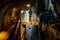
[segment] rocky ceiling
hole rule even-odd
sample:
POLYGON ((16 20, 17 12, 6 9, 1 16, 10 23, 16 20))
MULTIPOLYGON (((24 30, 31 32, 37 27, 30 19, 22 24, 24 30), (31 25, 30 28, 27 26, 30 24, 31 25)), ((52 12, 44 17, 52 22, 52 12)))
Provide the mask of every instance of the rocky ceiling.
MULTIPOLYGON (((1 25, 3 18, 3 17, 6 13, 7 11, 15 6, 19 6, 21 9, 21 5, 22 7, 25 3, 29 3, 34 4, 35 1, 38 1, 36 0, 0 0, 0 25, 1 25)), ((60 14, 60 0, 54 0, 56 7, 58 10, 58 11, 60 14)), ((44 0, 37 0, 39 1, 43 1, 44 0)), ((59 15, 58 13, 59 17, 60 15, 59 15)))

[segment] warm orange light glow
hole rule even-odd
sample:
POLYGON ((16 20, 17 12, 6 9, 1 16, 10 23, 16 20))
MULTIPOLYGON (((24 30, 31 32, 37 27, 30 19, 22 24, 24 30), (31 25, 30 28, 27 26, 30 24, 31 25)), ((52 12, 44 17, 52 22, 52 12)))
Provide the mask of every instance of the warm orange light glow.
POLYGON ((38 25, 38 22, 20 22, 24 25, 27 25, 25 24, 32 25, 38 25))
POLYGON ((0 40, 4 40, 8 39, 9 34, 7 33, 9 32, 4 32, 4 31, 0 33, 0 40))
POLYGON ((25 5, 29 8, 31 5, 29 4, 25 5))

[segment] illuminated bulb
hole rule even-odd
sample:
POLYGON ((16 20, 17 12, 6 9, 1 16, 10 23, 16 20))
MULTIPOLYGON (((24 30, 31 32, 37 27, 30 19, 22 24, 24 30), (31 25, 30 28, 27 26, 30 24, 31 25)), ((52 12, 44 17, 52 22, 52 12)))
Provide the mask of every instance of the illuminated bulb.
POLYGON ((29 13, 29 10, 27 10, 26 13, 29 13))
POLYGON ((22 9, 21 13, 25 12, 23 11, 22 9))
POLYGON ((30 7, 30 4, 25 5, 28 7, 30 7))

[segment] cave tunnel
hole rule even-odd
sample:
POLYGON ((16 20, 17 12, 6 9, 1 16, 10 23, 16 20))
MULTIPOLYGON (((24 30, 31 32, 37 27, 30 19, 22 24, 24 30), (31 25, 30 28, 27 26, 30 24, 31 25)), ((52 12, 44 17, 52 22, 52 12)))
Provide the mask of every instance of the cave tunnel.
POLYGON ((60 0, 0 0, 0 40, 60 40, 60 0))

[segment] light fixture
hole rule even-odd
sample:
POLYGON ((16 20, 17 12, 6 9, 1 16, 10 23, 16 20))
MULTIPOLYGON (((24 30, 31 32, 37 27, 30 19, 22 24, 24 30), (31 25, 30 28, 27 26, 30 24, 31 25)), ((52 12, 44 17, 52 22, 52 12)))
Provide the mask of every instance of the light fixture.
POLYGON ((32 5, 29 4, 27 4, 26 7, 28 8, 32 5))

